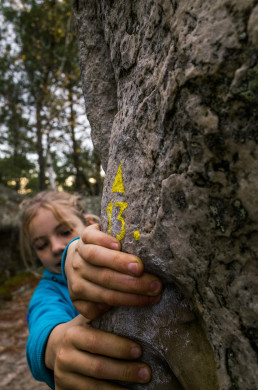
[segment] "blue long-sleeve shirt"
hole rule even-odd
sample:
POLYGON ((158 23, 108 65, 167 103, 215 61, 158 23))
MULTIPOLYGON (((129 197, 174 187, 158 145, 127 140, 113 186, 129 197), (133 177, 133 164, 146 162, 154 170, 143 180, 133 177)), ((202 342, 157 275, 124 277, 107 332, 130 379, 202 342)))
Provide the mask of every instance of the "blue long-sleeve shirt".
POLYGON ((45 351, 48 339, 49 336, 54 327, 61 323, 65 323, 76 317, 79 313, 74 307, 70 299, 67 284, 65 278, 61 275, 52 273, 46 270, 43 272, 43 278, 39 283, 35 290, 29 305, 28 312, 29 337, 27 342, 26 353, 28 364, 35 379, 45 382, 51 389, 55 388, 53 371, 47 368, 45 364, 45 351))

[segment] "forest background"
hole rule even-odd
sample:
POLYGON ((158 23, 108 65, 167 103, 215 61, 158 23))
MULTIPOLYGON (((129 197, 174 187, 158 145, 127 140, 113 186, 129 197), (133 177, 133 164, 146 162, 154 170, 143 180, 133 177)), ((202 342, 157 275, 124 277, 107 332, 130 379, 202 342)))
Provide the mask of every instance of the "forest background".
POLYGON ((0 184, 12 188, 18 193, 32 195, 44 189, 61 189, 80 192, 86 195, 100 195, 102 186, 102 179, 100 162, 94 151, 90 138, 90 127, 85 114, 78 60, 77 44, 71 10, 71 0, 48 0, 44 1, 30 0, 2 0, 0 8, 0 50, 1 54, 0 65, 0 184))
MULTIPOLYGON (((52 189, 63 190, 80 193, 88 212, 98 213, 103 179, 100 162, 95 153, 90 139, 90 127, 85 114, 78 60, 77 45, 71 10, 71 0, 1 0, 0 5, 0 363, 0 387, 9 390, 40 390, 47 389, 46 385, 33 379, 26 362, 25 349, 28 333, 26 317, 27 307, 33 291, 39 280, 35 273, 28 272, 21 259, 19 251, 19 206, 24 198, 32 196, 41 190, 52 189)), ((42 269, 35 270, 40 274, 42 269)))
POLYGON ((77 38, 73 21, 71 0, 1 0, 0 5, 0 297, 8 297, 17 286, 15 281, 14 286, 2 287, 2 283, 8 282, 28 268, 22 262, 19 251, 19 206, 24 198, 33 196, 40 191, 50 189, 80 193, 86 212, 100 215, 100 201, 104 174, 91 141, 91 129, 86 116, 79 67, 77 38))

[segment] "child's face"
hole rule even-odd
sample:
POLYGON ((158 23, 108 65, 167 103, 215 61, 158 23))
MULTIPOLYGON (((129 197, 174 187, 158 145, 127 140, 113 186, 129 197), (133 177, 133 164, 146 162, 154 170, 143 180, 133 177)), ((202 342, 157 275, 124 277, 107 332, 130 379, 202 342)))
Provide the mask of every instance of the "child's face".
POLYGON ((72 214, 70 216, 67 211, 68 216, 67 221, 73 227, 72 229, 64 223, 59 222, 51 211, 44 208, 40 208, 37 213, 37 214, 32 220, 29 225, 29 233, 31 237, 33 247, 38 257, 46 269, 54 273, 61 273, 61 261, 63 252, 68 243, 74 238, 81 234, 82 231, 85 226, 81 220, 76 216, 72 214))

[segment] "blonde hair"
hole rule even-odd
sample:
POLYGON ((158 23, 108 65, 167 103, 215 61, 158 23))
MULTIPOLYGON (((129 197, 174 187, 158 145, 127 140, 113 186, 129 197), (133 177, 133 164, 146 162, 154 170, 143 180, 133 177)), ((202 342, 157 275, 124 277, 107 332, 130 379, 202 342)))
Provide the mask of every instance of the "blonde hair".
POLYGON ((85 226, 89 225, 85 212, 81 204, 78 196, 66 192, 50 191, 44 191, 39 193, 33 198, 23 201, 20 207, 21 211, 20 226, 20 248, 21 256, 27 269, 36 274, 36 257, 33 249, 29 232, 29 227, 30 223, 37 213, 40 208, 44 208, 51 211, 57 220, 61 222, 65 222, 69 227, 70 225, 67 220, 67 216, 64 210, 69 208, 72 214, 78 217, 82 221, 85 226))

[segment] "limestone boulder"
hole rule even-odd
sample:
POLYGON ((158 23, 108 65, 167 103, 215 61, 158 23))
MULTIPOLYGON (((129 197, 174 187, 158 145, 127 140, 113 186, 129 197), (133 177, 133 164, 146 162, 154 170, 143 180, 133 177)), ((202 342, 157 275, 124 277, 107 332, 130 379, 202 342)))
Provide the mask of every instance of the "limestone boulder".
POLYGON ((21 259, 19 251, 19 205, 24 198, 16 192, 0 184, 0 283, 24 269, 24 265, 21 259))
POLYGON ((156 307, 142 309, 128 308, 115 308, 98 322, 98 326, 138 340, 144 347, 143 359, 153 367, 153 378, 147 386, 131 385, 131 389, 240 390, 254 390, 258 388, 257 351, 257 287, 258 219, 257 197, 258 185, 257 143, 258 139, 258 89, 257 0, 180 0, 112 0, 76 0, 73 5, 78 34, 82 78, 87 113, 91 124, 93 141, 102 161, 106 174, 102 203, 101 229, 120 238, 124 251, 135 253, 143 260, 146 270, 159 275, 164 283, 163 299, 156 307))

